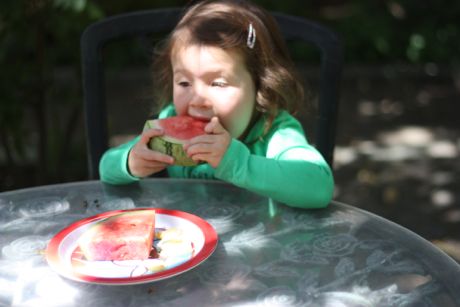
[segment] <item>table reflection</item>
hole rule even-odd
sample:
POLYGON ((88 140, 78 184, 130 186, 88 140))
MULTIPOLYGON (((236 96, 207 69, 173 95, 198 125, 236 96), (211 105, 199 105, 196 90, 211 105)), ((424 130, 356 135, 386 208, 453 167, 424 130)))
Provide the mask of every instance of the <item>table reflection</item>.
POLYGON ((132 185, 116 187, 93 181, 50 186, 0 193, 0 305, 13 306, 307 306, 460 306, 460 268, 454 261, 428 242, 407 230, 388 221, 350 206, 334 202, 325 210, 304 210, 294 209, 238 188, 220 182, 164 179, 149 179, 132 185), (93 215, 112 210, 137 208, 154 207, 181 210, 197 215, 209 222, 219 234, 219 244, 211 257, 194 269, 165 280, 138 285, 110 286, 76 282, 61 277, 47 265, 44 254, 48 242, 58 232, 71 223, 93 215))

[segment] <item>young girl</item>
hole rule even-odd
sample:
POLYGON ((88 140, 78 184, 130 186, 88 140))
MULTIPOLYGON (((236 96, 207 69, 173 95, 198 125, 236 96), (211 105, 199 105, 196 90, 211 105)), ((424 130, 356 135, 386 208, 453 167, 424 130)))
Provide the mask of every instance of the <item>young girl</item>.
POLYGON ((176 166, 172 157, 150 150, 148 146, 149 139, 164 134, 160 129, 145 130, 141 135, 129 142, 106 152, 100 162, 101 181, 113 184, 122 184, 135 181, 166 169, 170 177, 219 179, 296 207, 311 208, 325 207, 331 199, 334 185, 331 170, 319 152, 307 142, 300 123, 290 114, 303 99, 302 85, 295 76, 292 63, 275 21, 266 11, 246 1, 222 0, 218 1, 202 1, 188 9, 157 56, 154 64, 156 92, 160 103, 174 102, 165 106, 160 113, 159 119, 181 114, 211 121, 205 127, 206 134, 192 139, 183 147, 193 160, 206 162, 192 167, 176 166))

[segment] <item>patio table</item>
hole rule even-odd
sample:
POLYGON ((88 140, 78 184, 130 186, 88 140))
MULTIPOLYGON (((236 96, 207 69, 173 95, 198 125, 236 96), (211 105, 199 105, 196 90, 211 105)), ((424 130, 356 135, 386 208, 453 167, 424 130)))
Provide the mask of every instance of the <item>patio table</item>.
POLYGON ((325 209, 297 209, 225 183, 203 180, 155 179, 151 178, 125 186, 111 186, 95 180, 37 187, 0 193, 0 306, 253 306, 460 306, 460 266, 432 244, 409 230, 378 216, 349 205, 334 201, 325 209), (207 259, 190 269, 168 278, 133 284, 111 285, 75 280, 63 276, 48 264, 46 256, 47 246, 51 239, 64 228, 88 217, 114 210, 136 209, 134 208, 159 208, 182 211, 199 217, 211 225, 219 237, 214 250, 207 259))

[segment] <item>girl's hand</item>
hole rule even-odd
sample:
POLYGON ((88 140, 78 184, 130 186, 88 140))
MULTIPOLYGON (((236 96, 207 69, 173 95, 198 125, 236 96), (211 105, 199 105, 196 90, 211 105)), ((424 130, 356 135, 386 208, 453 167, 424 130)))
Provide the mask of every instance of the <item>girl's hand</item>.
POLYGON ((164 132, 159 129, 149 129, 144 131, 141 135, 140 140, 134 145, 129 154, 128 159, 128 165, 129 171, 133 176, 140 177, 146 177, 150 175, 158 172, 164 169, 168 166, 174 163, 174 159, 170 156, 152 150, 148 147, 148 143, 152 137, 161 136, 164 132))
POLYGON ((205 131, 207 134, 198 136, 192 139, 187 144, 183 145, 186 152, 194 161, 204 161, 211 165, 215 169, 220 163, 231 142, 231 137, 229 133, 220 123, 218 117, 213 117, 209 123, 205 127, 205 131))

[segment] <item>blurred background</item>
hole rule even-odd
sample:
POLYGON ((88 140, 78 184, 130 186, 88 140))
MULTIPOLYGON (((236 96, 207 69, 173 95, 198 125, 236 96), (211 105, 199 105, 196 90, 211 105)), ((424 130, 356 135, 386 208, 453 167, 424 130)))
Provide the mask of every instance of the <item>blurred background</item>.
MULTIPOLYGON (((328 26, 338 33, 344 43, 345 57, 341 86, 341 96, 335 156, 336 199, 378 214, 410 229, 438 246, 460 262, 460 163, 459 159, 460 141, 458 113, 460 109, 460 2, 444 0, 407 1, 401 0, 312 0, 300 1, 254 0, 268 10, 305 17, 328 26)), ((0 1, 0 192, 40 185, 85 180, 87 175, 79 42, 83 30, 90 24, 108 16, 136 10, 185 5, 190 1, 130 0, 18 0, 0 1)), ((139 132, 152 108, 149 60, 132 42, 114 42, 107 52, 107 93, 109 113, 111 144, 116 144, 139 132)), ((291 46, 292 55, 311 90, 311 98, 314 103, 319 58, 306 46, 291 46)))

